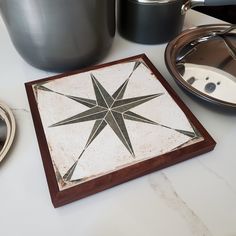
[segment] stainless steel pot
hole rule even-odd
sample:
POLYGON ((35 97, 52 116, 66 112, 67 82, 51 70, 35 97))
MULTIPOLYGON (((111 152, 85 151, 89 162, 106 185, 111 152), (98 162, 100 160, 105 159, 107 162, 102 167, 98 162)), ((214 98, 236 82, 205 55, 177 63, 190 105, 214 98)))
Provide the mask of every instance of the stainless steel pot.
POLYGON ((51 71, 64 71, 71 70, 86 66, 95 62, 101 58, 106 54, 112 43, 115 32, 115 0, 24 0, 0 0, 0 10, 13 43, 20 54, 27 62, 38 68, 51 71))
POLYGON ((183 25, 185 12, 190 8, 197 6, 231 5, 236 4, 236 0, 118 0, 118 29, 121 35, 127 39, 133 41, 140 43, 149 44, 155 44, 167 42, 172 39, 179 34, 182 29, 183 25))

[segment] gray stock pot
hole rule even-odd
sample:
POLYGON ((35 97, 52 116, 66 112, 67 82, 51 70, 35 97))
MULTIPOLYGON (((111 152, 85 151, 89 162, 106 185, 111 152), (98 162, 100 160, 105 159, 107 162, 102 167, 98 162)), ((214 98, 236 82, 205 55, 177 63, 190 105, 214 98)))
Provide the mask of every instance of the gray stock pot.
POLYGON ((17 50, 26 61, 36 67, 46 70, 59 72, 76 69, 94 63, 106 54, 112 43, 115 32, 115 0, 24 0, 0 0, 0 10, 13 43, 17 50))

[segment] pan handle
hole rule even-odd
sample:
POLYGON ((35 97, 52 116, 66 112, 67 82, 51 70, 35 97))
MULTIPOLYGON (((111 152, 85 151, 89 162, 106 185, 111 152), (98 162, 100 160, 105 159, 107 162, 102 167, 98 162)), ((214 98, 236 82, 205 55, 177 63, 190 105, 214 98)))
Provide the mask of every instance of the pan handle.
POLYGON ((205 0, 204 2, 204 6, 216 6, 231 5, 236 5, 236 1, 234 0, 205 0))
POLYGON ((232 5, 236 5, 236 1, 234 0, 188 0, 182 7, 181 12, 183 16, 186 12, 188 10, 191 8, 198 6, 215 6, 232 5))

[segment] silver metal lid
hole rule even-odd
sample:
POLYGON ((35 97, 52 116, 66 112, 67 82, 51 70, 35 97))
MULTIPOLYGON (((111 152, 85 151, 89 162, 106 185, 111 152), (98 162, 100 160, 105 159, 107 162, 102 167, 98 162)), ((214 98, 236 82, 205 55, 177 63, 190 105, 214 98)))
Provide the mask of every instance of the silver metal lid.
POLYGON ((191 93, 209 102, 231 108, 236 108, 236 25, 220 24, 216 25, 206 25, 190 29, 183 32, 167 45, 165 56, 167 68, 179 85, 191 93))
POLYGON ((6 155, 10 148, 13 142, 16 130, 16 125, 15 120, 13 114, 9 108, 6 104, 0 102, 0 163, 6 155))

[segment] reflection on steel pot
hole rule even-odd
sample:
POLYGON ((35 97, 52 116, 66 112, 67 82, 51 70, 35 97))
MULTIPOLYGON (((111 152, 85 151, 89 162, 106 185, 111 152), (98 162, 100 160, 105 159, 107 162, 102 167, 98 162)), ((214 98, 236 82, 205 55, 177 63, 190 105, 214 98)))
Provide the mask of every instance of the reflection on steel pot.
POLYGON ((34 66, 45 70, 54 71, 64 71, 76 69, 94 63, 105 55, 112 43, 115 32, 115 0, 24 0, 0 0, 0 9, 4 20, 13 43, 18 51, 25 60, 34 66))
POLYGON ((227 5, 231 5, 236 4, 236 0, 118 0, 118 29, 121 35, 129 40, 134 41, 139 43, 150 44, 154 44, 163 43, 167 42, 175 37, 182 30, 184 19, 185 12, 190 8, 197 6, 227 5))

